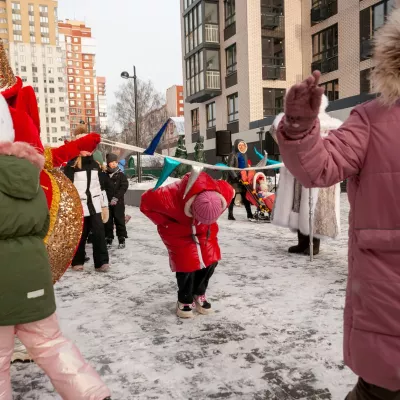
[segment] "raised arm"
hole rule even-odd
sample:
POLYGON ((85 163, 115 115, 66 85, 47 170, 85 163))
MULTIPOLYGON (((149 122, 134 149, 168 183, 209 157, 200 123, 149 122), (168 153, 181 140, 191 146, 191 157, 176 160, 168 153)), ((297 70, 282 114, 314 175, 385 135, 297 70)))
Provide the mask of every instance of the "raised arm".
POLYGON ((339 129, 331 131, 326 138, 321 138, 318 114, 324 89, 318 86, 320 74, 317 70, 306 81, 291 88, 285 100, 285 116, 278 127, 278 140, 284 163, 291 173, 307 188, 316 187, 328 187, 340 182, 349 177, 358 174, 363 164, 369 143, 370 129, 369 119, 364 106, 360 106, 353 110, 349 118, 339 129))

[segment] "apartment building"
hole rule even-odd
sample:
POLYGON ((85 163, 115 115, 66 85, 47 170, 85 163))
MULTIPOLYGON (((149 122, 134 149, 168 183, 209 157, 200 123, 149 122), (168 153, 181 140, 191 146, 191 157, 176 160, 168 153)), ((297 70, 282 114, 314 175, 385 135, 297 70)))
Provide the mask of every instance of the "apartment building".
POLYGON ((91 28, 86 26, 83 21, 68 20, 58 22, 59 30, 60 40, 66 48, 66 70, 69 110, 69 125, 72 132, 82 120, 89 125, 94 130, 99 124, 98 116, 97 95, 97 85, 95 65, 96 43, 92 35, 91 28))
POLYGON ((41 129, 41 137, 43 144, 56 147, 63 143, 64 139, 69 136, 69 128, 67 124, 68 107, 66 100, 65 64, 63 58, 63 51, 59 44, 57 24, 57 8, 58 2, 54 0, 22 0, 18 1, 0 0, 0 37, 8 55, 11 67, 16 75, 20 76, 25 83, 33 86, 36 93, 40 111, 41 129))
POLYGON ((175 85, 167 89, 166 96, 166 104, 168 115, 171 117, 184 117, 184 104, 183 85, 175 85))
POLYGON ((241 137, 251 143, 259 144, 259 128, 267 130, 275 115, 282 111, 286 92, 293 84, 299 82, 316 69, 322 72, 322 84, 337 116, 346 117, 352 106, 365 99, 365 94, 369 92, 369 72, 373 66, 371 58, 371 41, 375 32, 384 22, 396 0, 247 0, 243 1, 227 0, 181 0, 183 64, 186 121, 185 125, 186 141, 189 152, 193 151, 194 144, 200 135, 205 137, 205 148, 210 152, 208 159, 215 153, 215 130, 230 130, 234 138, 241 137))
POLYGON ((107 129, 108 125, 108 113, 107 108, 106 85, 106 77, 97 77, 97 96, 98 118, 98 122, 100 127, 100 131, 103 132, 107 129))

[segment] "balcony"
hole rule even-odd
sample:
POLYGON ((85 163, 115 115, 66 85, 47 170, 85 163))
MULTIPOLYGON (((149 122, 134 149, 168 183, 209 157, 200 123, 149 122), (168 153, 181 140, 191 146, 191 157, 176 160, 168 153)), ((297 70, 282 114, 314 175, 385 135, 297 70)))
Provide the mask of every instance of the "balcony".
POLYGON ((221 85, 221 76, 220 71, 207 71, 203 74, 205 74, 205 89, 201 90, 196 93, 194 93, 187 97, 186 102, 193 104, 194 103, 202 103, 212 99, 222 94, 221 85))
POLYGON ((205 27, 205 42, 219 44, 219 25, 211 24, 206 24, 205 27))
POLYGON ((363 61, 371 58, 373 54, 373 48, 372 39, 370 38, 366 39, 362 38, 360 44, 360 59, 363 61))
POLYGON ((263 80, 286 80, 286 74, 285 61, 283 57, 263 57, 262 72, 263 76, 263 80))
POLYGON ((283 13, 283 8, 281 7, 270 7, 262 6, 261 9, 261 24, 263 29, 265 29, 274 30, 279 27, 284 18, 283 13))
POLYGON ((312 25, 314 25, 321 22, 334 15, 337 14, 338 10, 337 4, 337 0, 322 0, 313 6, 311 10, 311 21, 312 25))
POLYGON ((325 74, 333 71, 338 70, 338 61, 337 48, 334 48, 329 50, 334 50, 336 49, 336 52, 332 51, 327 52, 322 54, 322 58, 321 60, 317 60, 312 63, 312 71, 318 70, 322 73, 320 74, 325 74), (332 53, 332 55, 330 54, 328 53, 332 53))

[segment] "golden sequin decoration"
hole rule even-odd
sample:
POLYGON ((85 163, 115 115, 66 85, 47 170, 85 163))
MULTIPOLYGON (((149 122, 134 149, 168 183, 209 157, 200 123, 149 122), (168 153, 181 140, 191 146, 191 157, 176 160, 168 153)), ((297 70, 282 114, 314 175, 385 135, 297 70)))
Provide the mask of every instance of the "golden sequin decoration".
POLYGON ((51 206, 49 211, 50 217, 50 222, 48 232, 44 240, 44 243, 47 244, 51 235, 52 235, 56 222, 58 214, 60 201, 60 197, 61 197, 59 188, 57 183, 54 177, 49 171, 46 170, 42 171, 48 176, 51 182, 52 193, 52 197, 51 206))
POLYGON ((44 153, 45 162, 44 169, 49 170, 50 170, 54 168, 53 163, 53 155, 51 149, 52 148, 45 148, 44 153))
POLYGON ((2 91, 10 88, 16 84, 17 80, 10 66, 8 58, 5 50, 3 42, 0 38, 0 90, 2 91))
POLYGON ((81 238, 83 223, 83 214, 81 201, 78 193, 75 187, 69 179, 59 170, 53 170, 48 172, 57 184, 60 195, 60 199, 54 228, 50 236, 46 245, 49 257, 53 279, 53 283, 56 283, 63 275, 71 263, 81 238))

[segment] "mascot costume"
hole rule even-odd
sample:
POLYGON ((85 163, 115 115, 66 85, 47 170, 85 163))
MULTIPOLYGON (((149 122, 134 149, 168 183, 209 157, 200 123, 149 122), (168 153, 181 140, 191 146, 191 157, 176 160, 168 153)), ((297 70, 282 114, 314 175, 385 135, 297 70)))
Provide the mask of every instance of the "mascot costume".
MULTIPOLYGON (((7 100, 14 127, 14 137, 6 138, 10 141, 28 143, 45 156, 45 166, 40 176, 40 183, 45 193, 50 213, 50 226, 45 241, 51 266, 54 284, 58 281, 69 267, 81 237, 83 222, 83 213, 80 198, 74 186, 66 176, 59 170, 55 169, 70 160, 78 156, 82 151, 93 152, 101 140, 98 134, 90 134, 72 142, 67 143, 58 148, 44 148, 40 138, 40 124, 39 113, 36 96, 31 86, 24 87, 22 81, 19 77, 15 77, 9 63, 2 41, 0 39, 0 94, 7 100)), ((26 361, 30 360, 23 346, 18 344, 12 361, 26 361)))

